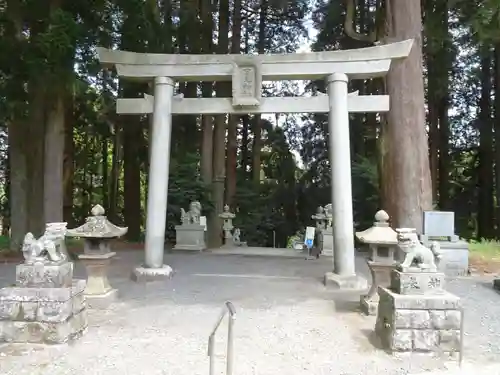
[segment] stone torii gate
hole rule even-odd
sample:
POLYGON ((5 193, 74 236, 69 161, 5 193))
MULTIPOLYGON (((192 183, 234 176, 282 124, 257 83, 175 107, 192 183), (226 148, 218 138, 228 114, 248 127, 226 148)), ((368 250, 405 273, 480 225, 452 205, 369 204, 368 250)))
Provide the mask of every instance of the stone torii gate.
POLYGON ((143 98, 126 98, 117 100, 117 114, 143 114, 152 113, 152 126, 145 248, 145 263, 134 270, 133 279, 146 280, 170 276, 172 269, 163 263, 166 220, 172 114, 208 114, 307 113, 329 113, 330 160, 332 172, 331 197, 333 212, 334 267, 332 272, 325 275, 325 284, 332 284, 341 288, 364 288, 367 282, 355 274, 355 260, 349 129, 349 112, 388 112, 390 98, 386 95, 361 96, 356 93, 348 94, 348 80, 380 77, 386 75, 393 60, 408 57, 414 41, 407 40, 401 42, 353 50, 292 54, 238 55, 196 55, 136 53, 98 48, 99 61, 106 67, 114 67, 121 78, 154 82, 154 96, 147 95, 143 98), (327 79, 327 94, 313 97, 261 97, 262 81, 293 80, 312 80, 327 79), (232 80, 232 98, 190 98, 174 97, 174 86, 176 81, 223 81, 232 80))

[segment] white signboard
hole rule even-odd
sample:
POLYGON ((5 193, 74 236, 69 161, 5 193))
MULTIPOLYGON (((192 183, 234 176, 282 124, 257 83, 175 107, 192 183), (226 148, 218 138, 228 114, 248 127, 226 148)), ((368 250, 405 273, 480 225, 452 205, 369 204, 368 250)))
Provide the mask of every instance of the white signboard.
POLYGON ((454 220, 455 222, 454 212, 438 211, 424 211, 423 216, 423 234, 429 237, 451 237, 455 235, 454 220))
POLYGON ((314 242, 315 232, 315 227, 308 227, 310 226, 306 227, 306 232, 305 234, 304 243, 308 248, 312 248, 314 242))
POLYGON ((207 229, 207 217, 205 216, 200 216, 200 220, 199 221, 200 225, 204 226, 204 230, 206 233, 207 229))

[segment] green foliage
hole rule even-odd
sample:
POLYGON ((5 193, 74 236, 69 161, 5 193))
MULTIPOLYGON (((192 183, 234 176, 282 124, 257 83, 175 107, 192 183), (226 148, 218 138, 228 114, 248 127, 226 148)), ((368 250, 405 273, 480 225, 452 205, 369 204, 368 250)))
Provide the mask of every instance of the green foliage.
POLYGON ((202 206, 202 215, 207 216, 214 208, 212 200, 210 198, 210 187, 203 183, 200 176, 199 163, 199 156, 195 154, 185 154, 181 160, 172 159, 171 162, 169 177, 168 202, 167 219, 167 239, 171 241, 175 241, 175 225, 180 224, 180 217, 181 207, 187 211, 192 201, 199 201, 202 206))
POLYGON ((471 255, 476 255, 485 258, 489 259, 500 258, 500 241, 496 240, 489 240, 484 238, 478 241, 473 240, 469 241, 469 250, 471 255))

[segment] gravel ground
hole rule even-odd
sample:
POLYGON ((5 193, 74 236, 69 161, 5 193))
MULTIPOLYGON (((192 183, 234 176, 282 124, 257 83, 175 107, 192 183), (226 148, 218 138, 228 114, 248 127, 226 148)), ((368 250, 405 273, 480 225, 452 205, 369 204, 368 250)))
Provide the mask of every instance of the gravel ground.
MULTIPOLYGON (((231 300, 237 309, 234 375, 314 374, 375 375, 417 374, 440 375, 500 375, 500 308, 500 295, 493 291, 488 280, 463 278, 450 281, 448 289, 464 298, 466 309, 466 347, 464 368, 459 373, 454 364, 444 364, 428 358, 395 359, 379 350, 371 335, 374 325, 374 317, 362 317, 356 310, 359 298, 355 295, 328 291, 320 284, 321 276, 332 268, 329 260, 309 261, 294 259, 212 255, 206 254, 168 254, 166 260, 176 271, 174 278, 169 281, 146 284, 135 284, 128 280, 131 268, 140 262, 142 252, 120 252, 110 272, 112 285, 120 290, 120 301, 105 311, 89 311, 89 332, 71 345, 46 348, 31 346, 5 345, 0 348, 0 374, 58 375, 175 374, 208 375, 207 339, 225 300, 231 300)), ((224 322, 217 338, 217 374, 224 374, 226 329, 224 322)), ((14 281, 14 265, 0 265, 0 284, 7 285, 14 281)), ((78 263, 76 277, 83 277, 84 273, 78 263)), ((359 270, 367 271, 360 259, 359 270)))

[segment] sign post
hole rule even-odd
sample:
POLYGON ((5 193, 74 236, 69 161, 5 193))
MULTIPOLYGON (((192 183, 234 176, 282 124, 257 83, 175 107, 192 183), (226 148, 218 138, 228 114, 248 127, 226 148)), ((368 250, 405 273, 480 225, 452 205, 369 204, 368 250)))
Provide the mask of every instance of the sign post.
POLYGON ((306 229, 304 240, 304 243, 308 250, 308 255, 307 259, 309 259, 311 256, 311 250, 313 246, 314 242, 315 232, 316 227, 311 227, 307 226, 306 229))

